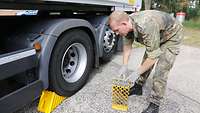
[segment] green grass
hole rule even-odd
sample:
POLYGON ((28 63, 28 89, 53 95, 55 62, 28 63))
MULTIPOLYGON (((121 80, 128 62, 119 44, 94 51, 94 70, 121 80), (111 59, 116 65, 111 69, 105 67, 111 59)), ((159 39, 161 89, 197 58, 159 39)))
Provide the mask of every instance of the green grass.
POLYGON ((183 44, 196 47, 200 47, 200 38, 198 37, 190 37, 185 39, 184 38, 183 44))
POLYGON ((186 28, 199 29, 200 31, 200 17, 196 19, 186 20, 183 24, 183 26, 188 27, 186 28))
POLYGON ((184 27, 184 37, 183 44, 192 46, 196 47, 200 47, 200 30, 198 29, 196 29, 188 27, 184 27))

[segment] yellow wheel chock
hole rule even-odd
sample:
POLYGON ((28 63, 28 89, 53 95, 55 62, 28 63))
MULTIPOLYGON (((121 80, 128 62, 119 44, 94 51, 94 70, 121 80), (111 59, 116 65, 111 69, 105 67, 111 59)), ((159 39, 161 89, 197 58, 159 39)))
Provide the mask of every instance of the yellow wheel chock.
POLYGON ((48 91, 44 90, 42 93, 41 98, 40 96, 39 104, 37 110, 38 108, 38 111, 46 113, 50 113, 62 102, 65 98, 65 97, 57 95, 55 92, 48 91))
POLYGON ((130 87, 132 83, 128 81, 120 80, 122 79, 113 79, 112 90, 112 108, 115 110, 127 111, 128 109, 128 97, 130 89, 130 87))

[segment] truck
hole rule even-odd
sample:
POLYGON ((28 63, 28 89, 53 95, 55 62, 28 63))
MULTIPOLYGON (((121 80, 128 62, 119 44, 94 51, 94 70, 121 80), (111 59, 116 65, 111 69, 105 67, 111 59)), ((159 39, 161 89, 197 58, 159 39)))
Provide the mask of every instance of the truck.
POLYGON ((133 12, 134 0, 0 0, 0 9, 7 10, 11 10, 12 14, 8 15, 1 14, 0 19, 0 113, 12 113, 25 105, 39 98, 43 90, 47 89, 57 93, 57 94, 68 97, 74 94, 84 86, 88 79, 92 69, 98 67, 100 61, 106 62, 110 60, 118 47, 119 49, 119 41, 117 37, 109 28, 107 21, 110 13, 115 10, 123 10, 129 12, 133 12), (17 11, 25 11, 25 13, 20 13, 17 11))

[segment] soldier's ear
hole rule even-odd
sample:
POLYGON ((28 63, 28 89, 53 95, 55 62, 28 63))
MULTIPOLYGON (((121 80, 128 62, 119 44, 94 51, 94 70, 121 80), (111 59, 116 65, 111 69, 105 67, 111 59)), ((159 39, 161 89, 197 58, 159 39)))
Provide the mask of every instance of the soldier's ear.
POLYGON ((123 21, 119 24, 124 25, 126 26, 127 24, 127 22, 125 21, 123 21))

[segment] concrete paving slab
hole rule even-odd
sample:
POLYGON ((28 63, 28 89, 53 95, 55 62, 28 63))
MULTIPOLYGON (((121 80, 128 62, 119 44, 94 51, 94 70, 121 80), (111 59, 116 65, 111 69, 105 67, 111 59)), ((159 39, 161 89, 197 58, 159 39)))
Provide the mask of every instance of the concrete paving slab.
POLYGON ((199 102, 200 104, 200 49, 188 46, 182 46, 180 55, 178 55, 174 66, 172 70, 169 75, 168 86, 168 87, 177 91, 194 100, 199 102))

